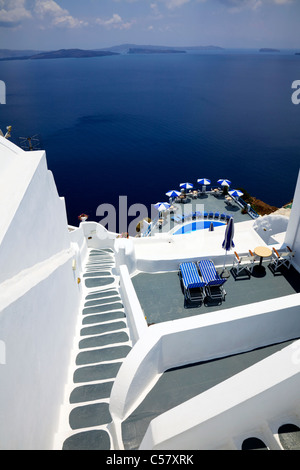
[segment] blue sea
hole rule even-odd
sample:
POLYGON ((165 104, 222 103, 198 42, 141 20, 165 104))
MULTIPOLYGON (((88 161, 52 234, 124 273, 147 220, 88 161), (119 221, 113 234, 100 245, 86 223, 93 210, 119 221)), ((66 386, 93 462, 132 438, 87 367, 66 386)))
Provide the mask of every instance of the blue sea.
POLYGON ((124 55, 95 58, 0 62, 0 79, 5 81, 7 90, 6 105, 0 105, 0 129, 5 130, 6 125, 12 125, 12 141, 19 145, 19 137, 38 136, 41 147, 46 150, 48 166, 54 175, 59 194, 65 198, 68 218, 70 225, 78 225, 78 215, 84 212, 89 215, 89 220, 99 220, 96 215, 97 207, 102 204, 112 204, 118 212, 120 196, 126 195, 128 206, 137 203, 144 204, 149 207, 159 201, 167 201, 166 191, 177 189, 182 181, 197 184, 197 178, 209 178, 215 186, 219 178, 226 178, 232 180, 232 188, 244 188, 252 195, 280 208, 292 199, 300 164, 300 106, 292 104, 292 82, 300 79, 300 57, 291 52, 261 53, 254 51, 223 51, 210 53, 124 55))

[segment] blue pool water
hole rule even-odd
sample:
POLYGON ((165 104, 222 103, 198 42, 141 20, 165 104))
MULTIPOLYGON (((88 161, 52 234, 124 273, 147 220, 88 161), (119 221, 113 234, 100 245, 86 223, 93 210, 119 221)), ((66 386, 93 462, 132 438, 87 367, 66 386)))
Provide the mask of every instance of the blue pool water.
POLYGON ((200 220, 202 221, 192 222, 181 227, 177 231, 172 234, 175 235, 190 233, 197 230, 208 229, 212 222, 214 227, 225 225, 225 223, 216 221, 206 221, 200 220))

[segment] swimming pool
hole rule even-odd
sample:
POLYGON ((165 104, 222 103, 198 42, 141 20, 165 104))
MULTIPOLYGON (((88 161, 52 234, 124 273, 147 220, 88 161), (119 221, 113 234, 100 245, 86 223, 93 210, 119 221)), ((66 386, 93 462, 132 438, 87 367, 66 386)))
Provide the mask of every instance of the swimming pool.
POLYGON ((174 235, 190 233, 197 230, 208 229, 212 222, 214 227, 225 225, 225 223, 219 221, 201 220, 199 221, 191 222, 181 227, 176 231, 172 234, 174 235))

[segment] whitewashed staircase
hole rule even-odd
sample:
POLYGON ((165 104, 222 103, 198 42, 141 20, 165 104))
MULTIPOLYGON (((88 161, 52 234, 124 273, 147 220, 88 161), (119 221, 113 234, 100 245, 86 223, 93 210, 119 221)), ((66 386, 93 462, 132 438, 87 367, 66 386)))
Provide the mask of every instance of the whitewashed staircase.
POLYGON ((114 380, 123 361, 131 349, 131 343, 127 327, 126 316, 118 288, 118 279, 114 275, 115 259, 113 249, 91 249, 83 276, 85 294, 78 345, 69 397, 69 418, 68 429, 65 433, 61 446, 63 450, 108 450, 112 448, 112 443, 107 426, 111 421, 109 406, 110 395, 114 380))

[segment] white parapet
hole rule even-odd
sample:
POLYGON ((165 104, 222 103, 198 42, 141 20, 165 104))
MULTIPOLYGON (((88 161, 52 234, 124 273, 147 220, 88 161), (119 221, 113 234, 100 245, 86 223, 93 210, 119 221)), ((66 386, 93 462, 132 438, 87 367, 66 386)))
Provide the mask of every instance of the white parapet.
MULTIPOLYGON (((226 310, 226 317, 223 311, 157 324, 148 328, 124 361, 113 386, 110 403, 110 411, 113 418, 113 426, 119 426, 141 402, 165 370, 179 366, 218 358, 247 351, 300 336, 299 311, 299 304, 300 294, 294 294, 283 298, 249 304, 246 308, 236 307, 226 310)), ((116 429, 115 435, 119 435, 116 429)))
POLYGON ((270 449, 280 449, 279 445, 268 430, 268 423, 272 423, 274 418, 283 420, 282 424, 286 423, 291 415, 295 415, 300 403, 298 390, 300 386, 300 363, 299 358, 300 340, 230 378, 201 394, 170 410, 156 418, 151 422, 140 446, 140 450, 148 449, 155 450, 183 449, 210 450, 221 448, 231 439, 241 445, 243 437, 251 437, 257 433, 262 434, 263 440, 270 449))

